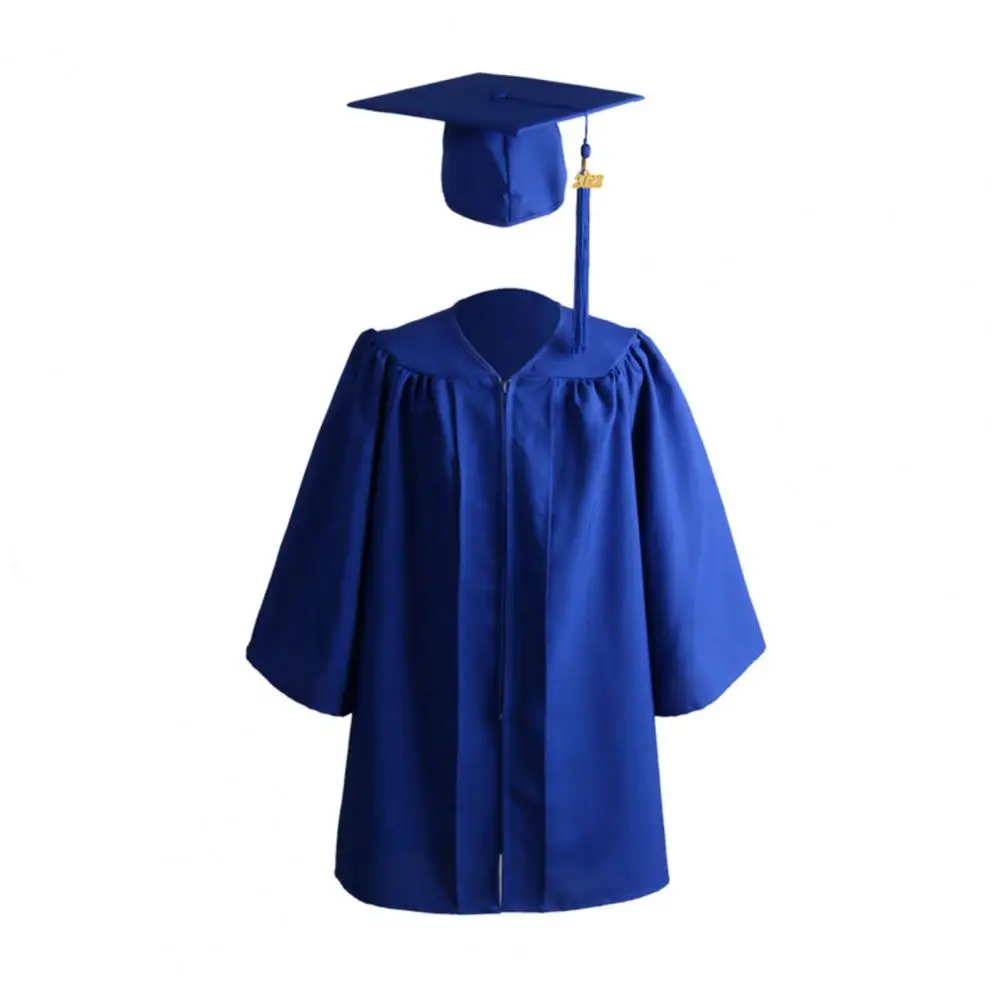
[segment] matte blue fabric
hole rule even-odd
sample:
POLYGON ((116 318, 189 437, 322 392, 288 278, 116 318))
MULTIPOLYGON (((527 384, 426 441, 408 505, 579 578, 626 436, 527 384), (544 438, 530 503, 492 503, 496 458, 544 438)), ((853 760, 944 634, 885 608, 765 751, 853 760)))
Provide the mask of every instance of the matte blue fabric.
POLYGON ((567 173, 560 132, 555 123, 517 134, 487 133, 464 126, 446 124, 443 138, 442 186, 447 205, 455 212, 475 221, 506 227, 549 214, 563 205, 567 184, 567 173))
POLYGON ((349 893, 372 904, 432 912, 551 911, 623 901, 656 891, 668 882, 654 718, 692 712, 712 702, 761 654, 765 646, 703 442, 672 371, 648 335, 591 316, 587 352, 572 351, 572 311, 532 292, 497 289, 395 330, 365 332, 355 343, 315 442, 247 650, 251 662, 273 685, 306 706, 335 715, 353 714, 337 843, 336 875, 349 893))
POLYGON ((576 230, 574 288, 574 348, 577 352, 586 350, 589 312, 589 265, 590 243, 590 189, 578 188, 576 194, 576 230))
POLYGON ((349 107, 436 120, 446 123, 443 140, 442 189, 449 208, 465 217, 492 225, 509 226, 552 213, 564 203, 567 171, 558 123, 642 99, 640 95, 528 78, 482 73, 476 73, 353 102, 349 107))
POLYGON ((514 134, 539 126, 572 119, 642 99, 640 95, 630 93, 531 78, 484 73, 474 73, 352 102, 348 107, 430 119, 497 133, 514 134))

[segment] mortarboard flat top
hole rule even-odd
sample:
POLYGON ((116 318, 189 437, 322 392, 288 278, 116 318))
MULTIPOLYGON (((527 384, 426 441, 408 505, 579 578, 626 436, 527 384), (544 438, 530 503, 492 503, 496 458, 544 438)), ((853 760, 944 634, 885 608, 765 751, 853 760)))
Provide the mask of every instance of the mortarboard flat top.
POLYGON ((487 132, 514 135, 537 126, 568 120, 642 99, 636 94, 521 77, 481 73, 475 73, 349 103, 351 107, 430 119, 487 132))

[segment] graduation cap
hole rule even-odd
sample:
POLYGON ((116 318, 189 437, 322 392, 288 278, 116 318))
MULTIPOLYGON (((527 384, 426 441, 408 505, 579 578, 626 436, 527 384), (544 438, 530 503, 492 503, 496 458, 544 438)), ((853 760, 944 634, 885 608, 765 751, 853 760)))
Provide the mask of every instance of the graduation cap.
POLYGON ((601 186, 602 177, 586 170, 591 151, 586 135, 589 114, 641 99, 641 95, 521 77, 476 73, 352 102, 349 107, 444 121, 442 188, 447 205, 457 213, 475 221, 505 227, 548 215, 563 205, 568 175, 558 122, 585 117, 580 170, 576 175, 577 211, 574 298, 574 350, 585 348, 588 305, 589 213, 590 189, 601 186))

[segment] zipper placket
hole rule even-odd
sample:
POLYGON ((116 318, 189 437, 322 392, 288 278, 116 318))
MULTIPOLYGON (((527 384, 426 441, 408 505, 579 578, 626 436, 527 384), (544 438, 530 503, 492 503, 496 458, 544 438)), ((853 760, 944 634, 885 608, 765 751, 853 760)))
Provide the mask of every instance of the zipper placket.
POLYGON ((510 380, 499 379, 500 403, 501 498, 502 502, 499 642, 497 680, 497 700, 499 759, 499 826, 498 885, 498 906, 503 908, 503 861, 505 818, 504 714, 505 684, 507 648, 508 582, 509 492, 508 473, 508 454, 509 448, 508 417, 510 380))

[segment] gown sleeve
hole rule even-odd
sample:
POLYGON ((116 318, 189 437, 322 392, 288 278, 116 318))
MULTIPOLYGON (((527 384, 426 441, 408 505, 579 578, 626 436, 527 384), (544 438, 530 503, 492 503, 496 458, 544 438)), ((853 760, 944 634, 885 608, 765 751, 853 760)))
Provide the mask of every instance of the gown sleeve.
POLYGON ((352 708, 352 649, 364 569, 364 555, 380 430, 385 364, 383 354, 371 345, 367 332, 356 340, 317 434, 246 651, 248 660, 265 678, 286 695, 312 709, 337 716, 348 715, 352 708))
POLYGON ((650 339, 640 334, 639 350, 644 376, 636 406, 633 435, 648 636, 649 640, 655 715, 675 716, 701 709, 718 698, 764 650, 765 642, 751 601, 717 484, 702 440, 685 397, 665 359, 650 339))

